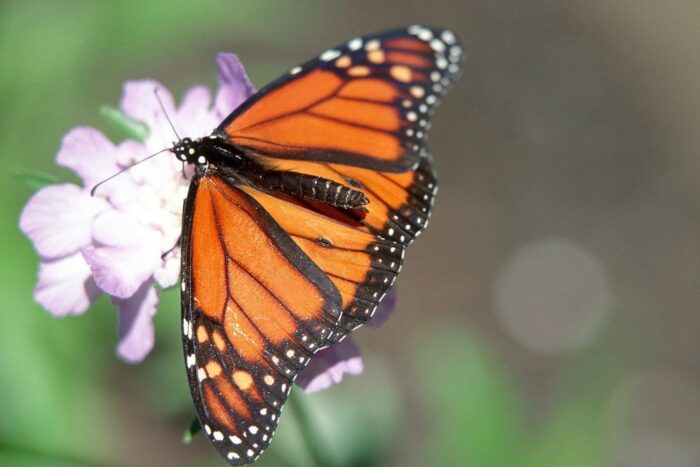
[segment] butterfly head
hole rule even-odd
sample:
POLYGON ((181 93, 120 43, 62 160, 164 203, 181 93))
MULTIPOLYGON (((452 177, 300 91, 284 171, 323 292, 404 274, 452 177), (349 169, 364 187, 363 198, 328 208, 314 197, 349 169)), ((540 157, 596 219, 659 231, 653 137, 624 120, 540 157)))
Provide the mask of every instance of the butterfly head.
POLYGON ((172 152, 174 153, 178 160, 198 166, 202 166, 208 164, 208 159, 201 149, 201 140, 199 139, 194 140, 186 137, 173 144, 172 152))

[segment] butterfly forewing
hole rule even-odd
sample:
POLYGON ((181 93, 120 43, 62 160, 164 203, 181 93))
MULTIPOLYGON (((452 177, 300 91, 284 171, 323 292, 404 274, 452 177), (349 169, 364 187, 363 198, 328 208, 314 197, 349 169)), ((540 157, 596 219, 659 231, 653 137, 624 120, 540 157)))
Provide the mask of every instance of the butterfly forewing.
POLYGON ((431 111, 460 72, 463 55, 461 46, 451 31, 414 26, 378 35, 355 39, 325 52, 264 88, 229 116, 217 130, 226 135, 233 144, 246 151, 282 158, 329 162, 391 172, 402 172, 416 166, 424 149, 431 111))
POLYGON ((183 242, 183 327, 186 363, 191 389, 202 425, 217 449, 233 463, 243 465, 255 459, 268 445, 295 376, 308 362, 311 355, 328 342, 341 314, 341 299, 337 290, 322 270, 309 259, 260 205, 243 191, 216 176, 203 176, 194 178, 186 209, 183 242))

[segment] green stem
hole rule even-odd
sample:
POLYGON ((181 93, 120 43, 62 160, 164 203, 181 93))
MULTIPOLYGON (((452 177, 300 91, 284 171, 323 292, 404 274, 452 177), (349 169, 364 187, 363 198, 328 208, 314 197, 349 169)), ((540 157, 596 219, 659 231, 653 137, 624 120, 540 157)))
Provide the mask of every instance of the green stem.
POLYGON ((300 433, 305 443, 307 450, 311 457, 314 466, 319 467, 325 467, 331 464, 325 455, 325 451, 320 442, 321 439, 313 423, 313 417, 306 402, 302 398, 297 395, 299 388, 294 388, 290 395, 288 402, 289 407, 295 412, 297 418, 300 433))

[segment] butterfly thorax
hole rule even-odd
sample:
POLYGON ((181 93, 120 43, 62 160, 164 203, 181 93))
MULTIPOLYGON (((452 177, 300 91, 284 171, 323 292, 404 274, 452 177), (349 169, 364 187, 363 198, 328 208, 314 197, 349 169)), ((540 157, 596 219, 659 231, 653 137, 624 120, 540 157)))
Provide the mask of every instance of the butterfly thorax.
POLYGON ((248 166, 252 164, 252 161, 223 138, 217 135, 212 135, 208 137, 196 139, 184 138, 174 144, 172 151, 179 160, 189 163, 197 167, 207 167, 209 163, 213 163, 219 166, 225 166, 235 170, 243 170, 248 166))
POLYGON ((294 197, 319 202, 343 209, 353 209, 364 211, 368 200, 363 192, 322 177, 292 171, 276 170, 256 160, 254 156, 247 155, 231 144, 223 137, 215 134, 208 137, 198 139, 184 138, 175 144, 172 151, 178 159, 194 165, 196 174, 215 173, 233 183, 249 185, 267 192, 281 192, 294 197))

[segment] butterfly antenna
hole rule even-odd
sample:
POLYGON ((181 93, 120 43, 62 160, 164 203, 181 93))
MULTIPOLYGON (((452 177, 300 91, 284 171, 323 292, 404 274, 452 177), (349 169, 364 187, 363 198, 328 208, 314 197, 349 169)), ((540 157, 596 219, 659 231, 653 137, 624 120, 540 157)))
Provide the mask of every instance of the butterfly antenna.
POLYGON ((92 188, 90 192, 91 196, 94 196, 97 189, 102 185, 135 166, 152 158, 166 151, 170 151, 174 148, 167 148, 162 150, 148 156, 120 170, 114 174, 98 183, 92 188))
POLYGON ((180 136, 176 130, 174 125, 169 117, 162 100, 159 94, 159 88, 155 87, 157 88, 154 88, 154 93, 166 118, 178 140, 181 140, 180 136))

